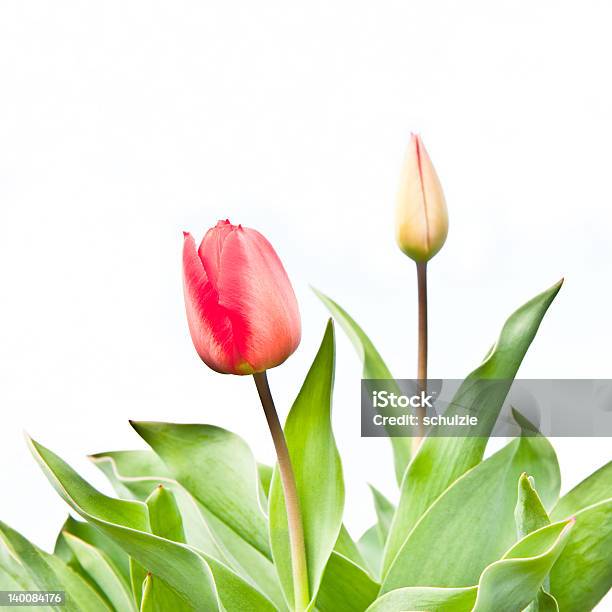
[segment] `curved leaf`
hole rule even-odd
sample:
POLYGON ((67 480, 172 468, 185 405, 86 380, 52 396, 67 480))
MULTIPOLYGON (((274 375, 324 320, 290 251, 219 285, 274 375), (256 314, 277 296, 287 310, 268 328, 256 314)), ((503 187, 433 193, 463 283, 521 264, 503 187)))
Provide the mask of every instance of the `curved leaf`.
POLYGON ((560 499, 551 513, 552 519, 556 521, 561 520, 574 514, 587 507, 609 498, 612 496, 612 460, 588 477, 560 499))
POLYGON ((153 491, 146 501, 147 506, 149 510, 149 517, 152 533, 172 541, 184 543, 186 542, 181 514, 175 498, 171 490, 159 484, 153 491))
POLYGON ((377 523, 364 532, 358 542, 359 549, 364 559, 371 574, 376 580, 380 580, 381 569, 384 544, 380 537, 380 531, 377 523))
MULTIPOLYGON (((152 608, 163 605, 166 609, 175 612, 188 612, 193 609, 190 604, 159 577, 155 577, 138 563, 132 562, 132 582, 134 591, 141 610, 146 607, 152 608), (145 603, 145 594, 148 598, 145 603)), ((145 502, 149 511, 149 517, 151 528, 151 533, 171 541, 185 543, 185 536, 181 514, 175 498, 169 489, 160 484, 154 489, 145 502)))
POLYGON ((98 588, 103 597, 108 600, 115 610, 135 610, 134 604, 129 586, 103 553, 90 544, 65 531, 63 537, 73 553, 79 564, 98 588))
POLYGON ((391 591, 378 599, 368 608, 366 612, 404 612, 408 610, 413 611, 458 612, 469 612, 473 607, 477 594, 477 586, 462 588, 411 587, 402 588, 391 591))
POLYGON ((550 573, 550 591, 558 602, 560 610, 575 611, 592 610, 596 605, 612 587, 612 497, 583 509, 575 514, 576 525, 573 529, 566 547, 550 573))
POLYGON ((376 598, 380 585, 372 580, 368 574, 360 567, 344 556, 334 552, 327 563, 316 600, 316 609, 320 612, 363 612, 376 598))
MULTIPOLYGON (((458 478, 481 461, 486 447, 489 432, 485 428, 478 437, 426 437, 409 467, 402 482, 400 499, 390 531, 383 563, 383 577, 387 573, 407 536, 430 505, 458 478)), ((524 305, 509 317, 502 329, 499 339, 483 363, 464 380, 452 403, 482 417, 486 416, 482 423, 492 428, 504 401, 508 390, 548 308, 561 287, 561 281, 524 305), (480 410, 483 392, 487 398, 486 411, 480 410), (491 386, 491 381, 501 381, 491 386)), ((555 499, 544 499, 548 503, 554 503, 555 499)))
POLYGON ((547 526, 527 536, 511 547, 502 559, 487 566, 481 575, 477 586, 460 588, 410 587, 401 588, 388 592, 378 599, 368 608, 368 612, 402 612, 407 610, 445 612, 488 612, 492 610, 519 611, 535 598, 546 576, 565 546, 574 521, 570 520, 547 526))
MULTIPOLYGON (((314 600, 326 565, 339 535, 342 522, 344 499, 344 486, 340 459, 333 435, 331 421, 331 404, 334 374, 335 351, 333 325, 330 320, 319 350, 287 418, 284 431, 295 477, 304 533, 310 597, 314 600)), ((283 492, 278 472, 275 468, 270 491, 270 534, 273 556, 287 600, 293 602, 293 590, 287 521, 283 492)))
POLYGON ((372 485, 370 485, 377 517, 377 525, 381 542, 386 542, 395 511, 395 506, 377 489, 372 485))
POLYGON ((487 567, 480 578, 477 597, 473 612, 488 612, 492 610, 523 610, 537 595, 546 577, 566 545, 567 540, 574 523, 573 519, 547 526, 526 536, 511 548, 502 560, 496 562, 487 567))
MULTIPOLYGON (((518 537, 522 538, 535 531, 550 524, 550 520, 535 488, 535 480, 524 472, 519 479, 517 501, 515 512, 515 519, 518 537)), ((557 601, 543 588, 549 588, 549 582, 547 578, 535 598, 523 612, 545 612, 558 609, 557 601)))
POLYGON ((262 554, 198 502, 178 483, 170 477, 166 467, 150 449, 146 451, 118 451, 98 454, 91 457, 95 464, 106 474, 118 494, 133 499, 144 500, 155 486, 161 484, 173 491, 182 516, 187 543, 231 567, 250 583, 261 591, 281 610, 286 610, 286 604, 278 580, 276 571, 270 559, 262 554))
POLYGON ((519 478, 517 501, 515 512, 515 520, 518 537, 521 538, 551 523, 546 511, 535 488, 535 483, 533 478, 528 476, 524 471, 519 478))
POLYGON ((60 548, 65 542, 64 533, 68 533, 73 535, 104 553, 108 561, 122 577, 126 584, 130 583, 129 556, 121 548, 99 530, 88 523, 74 519, 72 516, 68 516, 57 539, 54 554, 60 554, 60 548))
MULTIPOLYGON (((351 318, 349 314, 330 298, 313 288, 314 292, 326 307, 345 332, 358 354, 363 364, 362 379, 377 379, 394 380, 392 375, 382 358, 369 338, 358 324, 351 318)), ((394 458, 394 464, 397 483, 401 483, 405 470, 411 458, 411 442, 409 438, 395 437, 390 437, 394 458)))
POLYGON ((544 437, 523 437, 515 440, 459 478, 436 500, 409 534, 383 582, 382 593, 405 586, 464 587, 474 585, 485 567, 499 558, 516 539, 514 512, 516 501, 516 484, 522 472, 534 474, 537 482, 541 483, 544 499, 554 499, 559 489, 559 472, 555 453, 549 442, 544 437))
POLYGON ((144 579, 142 591, 142 599, 140 607, 140 612, 187 612, 194 609, 186 606, 181 607, 177 607, 176 595, 158 578, 149 573, 144 579))
POLYGON ((0 522, 0 549, 4 549, 16 563, 19 563, 28 576, 27 583, 36 585, 34 590, 57 591, 64 591, 66 596, 64 606, 51 608, 65 612, 79 612, 83 610, 94 612, 111 612, 112 609, 84 579, 70 568, 63 560, 47 553, 35 546, 20 534, 4 523, 0 522))
POLYGON ((367 565, 356 542, 352 538, 344 525, 342 525, 333 551, 345 557, 364 569, 367 569, 367 565))
POLYGON ((238 601, 243 601, 245 606, 258 610, 274 610, 273 606, 264 597, 225 566, 209 556, 186 545, 170 541, 149 533, 148 509, 143 503, 114 499, 101 494, 84 480, 56 455, 31 439, 32 452, 50 481, 65 501, 86 520, 100 529, 143 566, 148 568, 170 586, 196 610, 206 612, 232 607, 238 601))
POLYGON ((257 465, 249 448, 242 438, 224 429, 210 425, 160 423, 146 422, 131 422, 132 426, 163 461, 174 478, 208 510, 264 555, 270 556, 266 518, 261 505, 257 465))

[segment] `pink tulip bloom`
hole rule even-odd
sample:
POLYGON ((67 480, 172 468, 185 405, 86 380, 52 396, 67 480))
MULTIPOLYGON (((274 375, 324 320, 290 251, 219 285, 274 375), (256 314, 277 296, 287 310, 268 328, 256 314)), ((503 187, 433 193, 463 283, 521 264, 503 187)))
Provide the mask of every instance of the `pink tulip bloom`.
POLYGON ((296 350, 301 338, 301 325, 298 307, 294 292, 282 263, 271 245, 264 236, 255 230, 233 225, 228 220, 220 221, 206 233, 198 250, 192 235, 184 233, 183 262, 184 295, 189 328, 195 348, 202 360, 213 370, 223 373, 243 375, 261 372, 281 364, 296 350))

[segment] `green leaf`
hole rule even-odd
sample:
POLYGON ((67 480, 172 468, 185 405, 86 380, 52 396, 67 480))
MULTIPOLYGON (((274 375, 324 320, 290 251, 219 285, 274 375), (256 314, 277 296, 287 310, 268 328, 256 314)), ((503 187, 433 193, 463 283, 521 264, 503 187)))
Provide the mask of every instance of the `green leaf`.
POLYGON ((377 519, 377 529, 378 527, 381 542, 386 542, 395 511, 395 506, 378 490, 373 485, 369 485, 373 496, 377 519))
POLYGON ((103 553, 90 544, 70 533, 64 531, 63 536, 68 547, 69 546, 78 562, 92 582, 96 585, 97 589, 115 610, 135 610, 133 599, 128 585, 114 566, 103 553))
POLYGON ((367 565, 357 545, 352 538, 344 525, 342 525, 340 531, 334 550, 336 552, 352 561, 362 568, 366 569, 367 565))
MULTIPOLYGON (((185 536, 181 514, 175 498, 169 489, 160 484, 152 492, 145 502, 148 508, 151 532, 156 535, 172 541, 185 543, 185 536)), ((138 563, 132 562, 132 582, 134 591, 141 610, 143 606, 153 608, 162 604, 174 612, 187 612, 193 608, 166 583, 161 578, 155 577, 138 563), (148 599, 145 603, 145 594, 148 599)))
POLYGON ((588 477, 560 499, 554 508, 551 514, 552 519, 556 521, 566 518, 574 514, 587 507, 609 498, 612 496, 612 460, 588 477))
POLYGON ((177 607, 176 596, 162 580, 148 573, 144 579, 142 591, 142 601, 140 607, 140 612, 180 612, 194 609, 190 607, 177 607))
POLYGON ((138 422, 131 422, 132 426, 164 462, 173 477, 209 511, 264 555, 270 556, 266 516, 261 505, 260 490, 257 465, 248 446, 239 436, 221 428, 209 425, 138 422))
POLYGON ((535 475, 536 481, 540 483, 544 500, 555 500, 559 487, 559 471, 554 449, 544 437, 520 437, 460 477, 431 506, 407 537, 382 584, 382 593, 404 586, 464 587, 474 585, 483 569, 499 558, 515 539, 514 509, 516 502, 516 484, 521 473, 525 471, 535 475))
POLYGON ((51 608, 63 612, 79 612, 83 610, 94 612, 109 612, 113 610, 84 579, 70 568, 64 561, 39 549, 17 532, 4 523, 0 522, 0 548, 3 552, 0 558, 3 562, 3 568, 8 575, 10 571, 16 582, 27 575, 24 586, 35 585, 34 590, 58 591, 65 591, 66 601, 61 607, 51 606, 51 608), (4 563, 7 556, 13 559, 14 563, 9 566, 4 563), (14 571, 20 565, 24 574, 15 575, 14 571))
POLYGON ((473 612, 488 612, 492 610, 523 610, 537 595, 546 577, 564 549, 575 521, 569 520, 547 526, 530 534, 515 544, 506 554, 503 559, 494 563, 487 567, 480 578, 477 597, 473 612))
POLYGON ((520 475, 518 488, 517 503, 515 510, 515 520, 518 537, 521 538, 551 523, 546 511, 535 488, 535 483, 533 478, 528 476, 525 472, 520 475))
MULTIPOLYGON (((358 324, 351 318, 349 314, 336 303, 324 294, 313 288, 314 293, 316 294, 345 332, 361 359, 363 367, 362 379, 378 379, 393 380, 393 377, 382 358, 369 338, 358 324)), ((394 437, 389 437, 393 452, 395 472, 398 484, 400 484, 411 457, 411 442, 410 438, 394 437)))
POLYGON ((358 541, 358 546, 362 555, 371 574, 375 580, 379 581, 380 577, 383 553, 384 546, 384 542, 381 541, 378 523, 367 529, 358 541))
MULTIPOLYGON (((57 540, 55 550, 55 554, 59 554, 59 549, 63 543, 65 543, 64 533, 68 533, 73 535, 104 553, 109 563, 113 565, 115 570, 121 575, 126 584, 130 583, 129 562, 129 557, 125 552, 110 539, 105 536, 102 532, 86 522, 78 521, 69 515, 62 528, 57 540)), ((69 552, 73 556, 72 551, 69 552)))
MULTIPOLYGON (((408 468, 401 486, 400 499, 390 531, 383 566, 383 576, 387 573, 408 535, 428 508, 454 481, 480 462, 484 454, 489 432, 484 428, 479 436, 457 437, 427 437, 408 468)), ((483 426, 492 427, 504 402, 508 390, 547 310, 561 287, 561 282, 532 299, 510 316, 502 329, 499 339, 483 363, 464 380, 453 401, 453 405, 480 417, 483 426), (486 411, 482 409, 483 396, 486 400, 486 411)), ((556 501, 547 499, 547 504, 556 501)))
POLYGON ((574 521, 566 521, 547 526, 527 536, 511 547, 502 559, 487 566, 481 575, 477 586, 461 588, 405 587, 388 592, 374 602, 367 612, 399 612, 409 610, 425 610, 439 612, 488 612, 492 610, 519 611, 535 598, 546 576, 562 551, 574 521))
MULTIPOLYGON (((335 354, 333 325, 330 320, 320 348, 286 420, 284 431, 294 473, 304 532, 310 598, 314 600, 326 565, 340 533, 344 502, 344 486, 340 459, 333 435, 331 421, 331 402, 334 376, 335 354)), ((293 602, 293 590, 287 521, 283 492, 278 472, 275 468, 270 491, 270 534, 273 556, 287 600, 293 602)))
POLYGON ((258 463, 258 472, 261 485, 266 498, 269 496, 269 492, 273 473, 273 467, 264 464, 258 463))
POLYGON ((198 503, 177 481, 171 478, 163 462, 150 450, 144 451, 116 451, 89 456, 94 464, 105 474, 120 497, 145 502, 153 489, 161 484, 173 492, 181 514, 187 543, 222 561, 227 561, 209 528, 198 503))
POLYGON ((394 590, 377 599, 367 610, 367 612, 404 612, 408 610, 412 611, 447 612, 468 612, 472 610, 477 594, 477 586, 463 588, 408 587, 394 590))
POLYGON ((285 601, 279 585, 276 570, 270 560, 244 540, 234 531, 193 498, 180 484, 170 477, 166 467, 151 450, 145 451, 118 451, 98 454, 92 457, 93 462, 106 474, 118 494, 135 499, 144 500, 155 486, 162 484, 173 491, 182 517, 187 543, 199 549, 234 569, 248 582, 260 590, 281 610, 286 609, 285 601), (159 472, 166 476, 158 476, 159 472))
POLYGON ((558 602, 560 610, 577 611, 593 609, 596 605, 612 587, 612 564, 610 555, 612 550, 612 497, 583 509, 575 514, 576 523, 565 548, 551 572, 550 579, 550 591, 558 602))
POLYGON ((143 566, 148 568, 170 586, 195 609, 210 611, 226 608, 230 609, 239 601, 243 601, 245 606, 255 610, 274 610, 267 599, 224 565, 202 552, 180 543, 170 541, 149 533, 149 523, 147 506, 139 502, 114 499, 100 493, 84 480, 56 455, 31 439, 32 452, 50 481, 65 501, 86 520, 100 529, 143 566))
MULTIPOLYGON (((535 531, 550 524, 550 520, 535 488, 535 480, 524 472, 519 479, 517 501, 515 512, 515 519, 518 537, 522 538, 535 531)), ((550 587, 546 578, 544 586, 540 588, 537 596, 523 612, 545 612, 559 608, 555 599, 543 589, 550 587)))
POLYGON ((147 506, 149 510, 149 516, 152 533, 169 540, 185 543, 185 535, 182 518, 175 498, 172 492, 160 483, 153 491, 146 501, 147 506))
POLYGON ((344 556, 333 552, 327 564, 316 600, 316 609, 320 612, 363 612, 376 598, 380 585, 371 579, 369 575, 360 567, 344 556))
POLYGON ((555 598, 549 593, 541 587, 536 597, 523 612, 559 612, 559 607, 555 598))
POLYGON ((12 550, 6 544, 3 538, 0 535, 0 590, 36 590, 37 586, 29 574, 27 570, 13 554, 12 550))

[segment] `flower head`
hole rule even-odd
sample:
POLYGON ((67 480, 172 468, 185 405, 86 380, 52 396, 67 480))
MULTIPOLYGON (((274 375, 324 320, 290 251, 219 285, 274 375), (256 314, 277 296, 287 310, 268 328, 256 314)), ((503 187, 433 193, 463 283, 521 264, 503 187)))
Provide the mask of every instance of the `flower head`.
POLYGON ((400 187, 397 199, 396 220, 396 237, 398 245, 403 252, 417 262, 428 262, 442 247, 448 234, 448 217, 446 204, 442 188, 434 167, 419 135, 412 134, 401 175, 400 187))
POLYGON ((241 375, 264 371, 285 361, 296 349, 300 341, 301 327, 299 312, 294 292, 284 268, 274 249, 262 234, 253 229, 236 226, 225 220, 208 230, 199 247, 189 233, 184 233, 183 260, 184 293, 189 328, 196 351, 207 365, 218 372, 241 375))

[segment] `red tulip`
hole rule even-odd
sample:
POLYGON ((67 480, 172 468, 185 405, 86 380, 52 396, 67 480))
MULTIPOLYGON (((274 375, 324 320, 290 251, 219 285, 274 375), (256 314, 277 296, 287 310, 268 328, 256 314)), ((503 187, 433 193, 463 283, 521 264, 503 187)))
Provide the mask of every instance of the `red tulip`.
POLYGON ((193 237, 188 233, 184 233, 183 262, 184 293, 189 327, 194 345, 201 359, 213 370, 223 373, 245 375, 263 371, 281 364, 297 349, 301 335, 301 325, 297 301, 284 267, 270 243, 256 230, 232 225, 227 219, 209 229, 197 250, 193 237))

